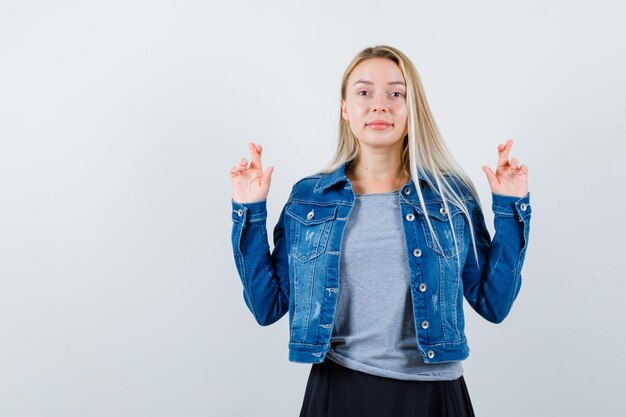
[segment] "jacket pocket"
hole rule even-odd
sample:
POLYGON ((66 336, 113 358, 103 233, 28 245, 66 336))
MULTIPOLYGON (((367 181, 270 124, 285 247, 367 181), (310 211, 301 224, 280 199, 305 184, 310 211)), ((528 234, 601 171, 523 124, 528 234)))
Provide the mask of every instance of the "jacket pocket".
POLYGON ((436 242, 420 207, 416 207, 417 211, 422 215, 421 222, 427 247, 446 259, 454 258, 463 251, 465 242, 464 235, 464 225, 465 223, 463 211, 458 207, 449 203, 448 206, 452 220, 452 224, 456 238, 456 246, 446 210, 441 200, 436 200, 425 204, 427 209, 429 218, 433 229, 439 242, 440 246, 436 242))
POLYGON ((337 209, 337 205, 321 205, 297 202, 298 203, 292 203, 287 207, 286 212, 292 219, 290 229, 292 246, 291 250, 292 256, 301 262, 307 262, 319 256, 325 252, 333 222, 336 216, 337 209))

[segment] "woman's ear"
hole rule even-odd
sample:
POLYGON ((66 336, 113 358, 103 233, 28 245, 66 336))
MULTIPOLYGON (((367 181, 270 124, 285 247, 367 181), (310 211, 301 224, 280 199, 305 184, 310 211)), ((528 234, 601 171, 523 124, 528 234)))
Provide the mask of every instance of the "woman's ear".
POLYGON ((348 114, 346 108, 345 101, 342 99, 340 99, 340 102, 342 110, 342 115, 343 119, 347 121, 348 119, 348 114))

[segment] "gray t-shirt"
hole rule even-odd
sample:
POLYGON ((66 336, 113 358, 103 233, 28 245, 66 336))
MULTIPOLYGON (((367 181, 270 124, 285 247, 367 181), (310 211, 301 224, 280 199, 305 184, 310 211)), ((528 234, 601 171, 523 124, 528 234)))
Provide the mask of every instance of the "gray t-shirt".
POLYGON ((326 357, 351 369, 379 376, 407 380, 453 380, 463 375, 463 368, 460 361, 432 364, 426 364, 417 346, 410 287, 410 274, 400 208, 398 191, 383 193, 356 195, 354 206, 346 225, 340 261, 340 280, 335 321, 330 341, 332 345, 326 357))

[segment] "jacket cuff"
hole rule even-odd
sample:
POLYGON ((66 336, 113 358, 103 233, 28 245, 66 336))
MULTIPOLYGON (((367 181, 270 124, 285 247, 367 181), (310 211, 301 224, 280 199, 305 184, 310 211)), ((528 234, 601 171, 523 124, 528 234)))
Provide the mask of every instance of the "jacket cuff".
POLYGON ((266 199, 254 202, 244 203, 240 203, 231 198, 232 209, 231 216, 233 221, 242 225, 251 222, 264 221, 267 217, 266 199))
POLYGON ((506 216, 514 216, 521 221, 525 220, 529 216, 531 215, 532 211, 530 203, 530 193, 523 197, 512 196, 497 194, 492 192, 492 209, 494 214, 506 216))

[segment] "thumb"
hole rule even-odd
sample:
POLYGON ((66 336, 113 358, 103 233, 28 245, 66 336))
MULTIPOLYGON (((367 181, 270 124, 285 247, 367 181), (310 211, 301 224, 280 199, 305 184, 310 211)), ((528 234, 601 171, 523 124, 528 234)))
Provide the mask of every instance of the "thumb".
POLYGON ((269 189, 271 182, 271 176, 273 172, 274 168, 275 167, 268 167, 263 174, 261 184, 262 182, 262 188, 267 191, 269 191, 269 189))
POLYGON ((490 186, 492 189, 499 184, 499 182, 496 177, 493 171, 488 166, 484 165, 482 168, 486 175, 490 186))

